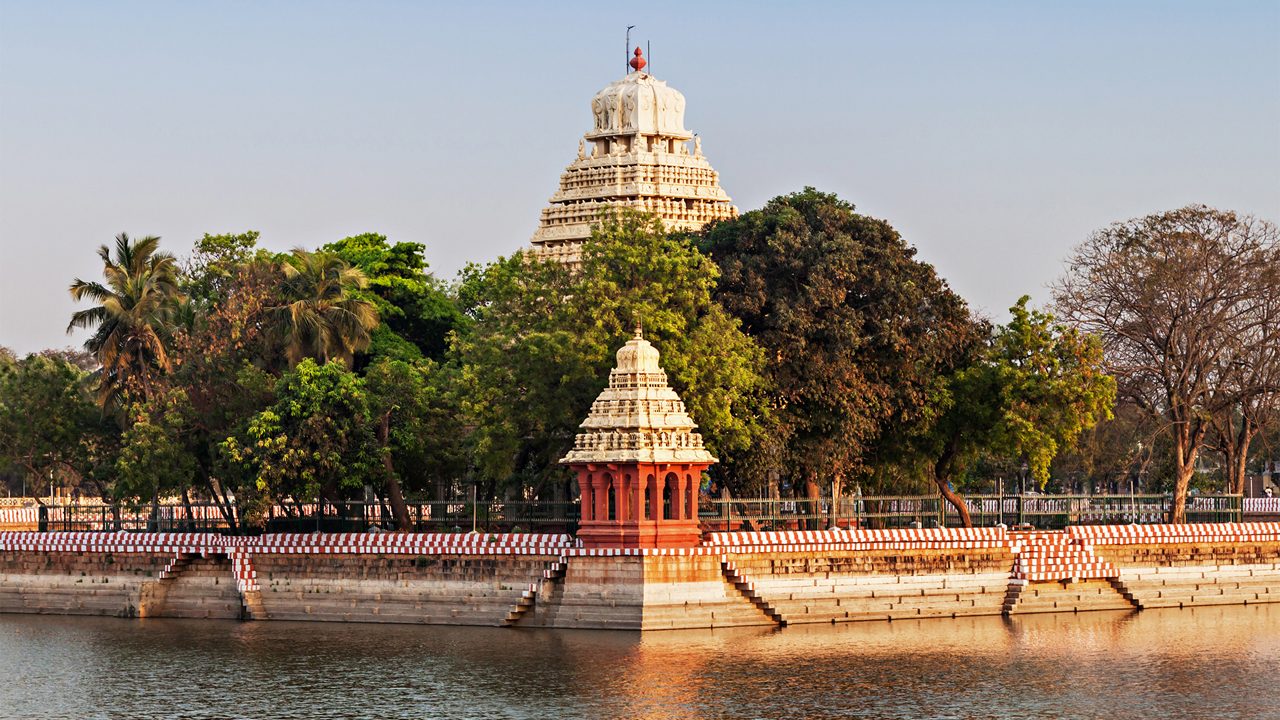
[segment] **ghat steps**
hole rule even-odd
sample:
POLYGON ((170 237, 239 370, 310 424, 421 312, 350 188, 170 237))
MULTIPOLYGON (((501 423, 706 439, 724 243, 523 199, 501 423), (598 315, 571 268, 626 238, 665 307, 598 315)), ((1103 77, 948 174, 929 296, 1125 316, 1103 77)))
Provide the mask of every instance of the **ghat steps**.
POLYGON ((561 556, 544 571, 541 579, 524 590, 521 597, 508 613, 500 624, 505 627, 515 626, 534 606, 540 593, 545 595, 549 585, 563 581, 567 572, 567 558, 561 556))
POLYGON ((780 612, 756 592, 755 583, 741 573, 733 562, 727 559, 722 559, 720 564, 726 580, 740 593, 767 617, 778 625, 785 627, 787 622, 780 612))

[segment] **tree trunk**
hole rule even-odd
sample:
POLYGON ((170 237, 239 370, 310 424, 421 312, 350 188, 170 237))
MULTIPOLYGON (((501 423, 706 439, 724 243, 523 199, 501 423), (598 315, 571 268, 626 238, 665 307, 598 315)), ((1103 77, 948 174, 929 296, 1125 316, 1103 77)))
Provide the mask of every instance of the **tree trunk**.
POLYGON ((1194 474, 1199 451, 1204 436, 1205 428, 1199 421, 1179 421, 1175 420, 1174 425, 1175 478, 1176 482, 1169 522, 1175 524, 1186 523, 1186 505, 1189 483, 1194 474), (1194 422, 1195 427, 1190 426, 1194 422))
POLYGON ((389 500, 396 525, 397 532, 408 532, 411 528, 411 522, 406 502, 399 482, 393 466, 389 444, 389 436, 391 411, 387 411, 382 416, 378 432, 385 475, 385 487, 387 499, 389 500))
POLYGON ((950 478, 935 474, 935 482, 942 497, 955 509, 961 520, 963 527, 968 528, 973 528, 971 516, 968 508, 962 498, 948 487, 950 478))
POLYGON ((1233 440, 1234 454, 1233 462, 1229 470, 1231 478, 1231 489, 1234 494, 1242 495, 1245 491, 1246 472, 1248 453, 1251 442, 1260 429, 1247 416, 1242 419, 1241 428, 1233 440))
POLYGON ((194 517, 194 513, 191 504, 187 487, 183 486, 181 496, 187 519, 187 531, 191 532, 195 530, 196 521, 194 517))
POLYGON ((959 495, 953 492, 949 487, 951 476, 952 462, 956 455, 954 447, 948 447, 935 464, 933 474, 935 483, 941 496, 955 509, 961 520, 963 527, 972 528, 972 520, 967 506, 959 495))
POLYGON ((830 511, 830 529, 837 529, 840 516, 840 502, 843 492, 843 478, 838 474, 833 477, 831 485, 832 489, 830 511))
POLYGON ((804 487, 805 493, 807 513, 806 529, 813 530, 819 529, 820 525, 820 519, 818 515, 820 511, 820 506, 821 488, 812 473, 807 473, 804 487))
POLYGON ((153 494, 151 519, 149 531, 153 532, 159 532, 159 487, 158 484, 153 494))
POLYGON ((240 534, 233 509, 227 496, 222 492, 221 488, 215 485, 211 476, 204 467, 199 467, 199 473, 201 478, 218 508, 220 513, 226 521, 231 534, 236 535, 240 534))

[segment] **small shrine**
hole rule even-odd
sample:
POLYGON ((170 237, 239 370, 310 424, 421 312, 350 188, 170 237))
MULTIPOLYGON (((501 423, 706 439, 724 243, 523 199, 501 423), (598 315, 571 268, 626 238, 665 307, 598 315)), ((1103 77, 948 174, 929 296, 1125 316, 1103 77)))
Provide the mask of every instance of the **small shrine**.
POLYGON ((718 461, 704 448, 702 439, 678 394, 671 388, 659 361, 659 351, 636 331, 635 336, 616 352, 616 367, 611 371, 608 385, 595 400, 571 451, 559 461, 576 471, 581 495, 581 518, 578 536, 586 547, 613 548, 660 548, 693 547, 700 543, 697 504, 702 471, 718 461))
POLYGON ((644 71, 647 62, 638 46, 629 64, 634 71, 604 88, 592 99, 593 126, 579 142, 577 156, 561 176, 560 186, 541 215, 540 224, 531 241, 536 255, 576 266, 581 260, 581 246, 608 207, 627 207, 657 215, 668 230, 697 230, 709 222, 736 217, 737 211, 720 185, 718 175, 703 155, 701 140, 684 127, 685 96, 644 71))

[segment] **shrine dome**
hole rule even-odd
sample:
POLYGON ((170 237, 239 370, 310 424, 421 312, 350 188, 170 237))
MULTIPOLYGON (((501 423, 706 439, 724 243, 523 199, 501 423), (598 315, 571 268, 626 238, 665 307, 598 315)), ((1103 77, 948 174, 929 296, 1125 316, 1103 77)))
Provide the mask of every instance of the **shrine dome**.
POLYGON ((635 71, 605 87, 590 101, 595 124, 587 137, 638 133, 655 134, 675 139, 692 139, 692 134, 684 126, 685 99, 683 94, 643 71, 635 71))

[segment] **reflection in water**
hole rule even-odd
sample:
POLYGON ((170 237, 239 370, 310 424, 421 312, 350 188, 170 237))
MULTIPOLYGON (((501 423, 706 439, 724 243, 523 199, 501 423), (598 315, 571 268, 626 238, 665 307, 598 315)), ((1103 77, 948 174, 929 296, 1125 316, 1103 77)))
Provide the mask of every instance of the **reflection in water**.
POLYGON ((0 717, 570 718, 957 718, 984 717, 1018 718, 1280 718, 1280 605, 1135 612, 1110 612, 844 624, 765 629, 634 633, 405 626, 0 616, 0 717))

